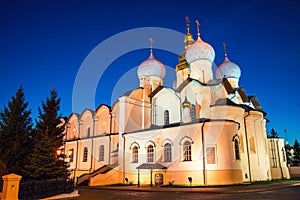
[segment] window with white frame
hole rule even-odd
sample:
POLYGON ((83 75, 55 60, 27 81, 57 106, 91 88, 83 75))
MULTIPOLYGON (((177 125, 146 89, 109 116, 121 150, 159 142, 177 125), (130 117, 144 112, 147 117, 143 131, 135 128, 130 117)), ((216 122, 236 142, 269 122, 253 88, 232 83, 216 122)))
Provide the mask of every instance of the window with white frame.
POLYGON ((167 162, 171 162, 172 160, 172 153, 171 144, 170 143, 166 143, 164 146, 164 161, 167 162))
POLYGON ((134 146, 132 150, 132 162, 134 163, 138 163, 138 147, 136 146, 134 146))
POLYGON ((88 148, 86 147, 84 148, 83 157, 83 162, 87 162, 88 156, 88 148))
POLYGON ((147 162, 154 162, 154 149, 153 145, 149 145, 147 148, 147 162))
POLYGON ((99 149, 99 161, 104 161, 104 145, 101 145, 99 149))
POLYGON ((183 145, 184 159, 182 160, 186 161, 190 161, 192 160, 191 157, 191 142, 189 141, 185 141, 183 145))

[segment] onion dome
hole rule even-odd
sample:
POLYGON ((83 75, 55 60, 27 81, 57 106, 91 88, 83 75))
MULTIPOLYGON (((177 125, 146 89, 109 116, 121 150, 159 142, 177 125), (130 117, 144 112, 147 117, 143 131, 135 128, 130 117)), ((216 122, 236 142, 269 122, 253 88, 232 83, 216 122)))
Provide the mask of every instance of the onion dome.
POLYGON ((153 56, 152 49, 152 45, 153 41, 151 37, 150 40, 150 54, 149 58, 144 61, 139 65, 137 73, 139 77, 144 76, 154 76, 159 77, 163 79, 164 78, 166 74, 166 70, 163 64, 153 56))
POLYGON ((186 59, 188 63, 192 63, 193 61, 200 60, 208 60, 211 62, 213 62, 215 57, 215 52, 211 45, 205 42, 200 38, 199 23, 200 22, 196 21, 198 30, 198 38, 186 51, 186 59))
POLYGON ((183 108, 190 108, 191 107, 191 103, 187 100, 187 97, 185 97, 185 99, 182 103, 183 108))
POLYGON ((162 78, 164 78, 166 74, 166 70, 163 64, 164 63, 162 63, 154 57, 152 52, 151 51, 149 58, 144 61, 139 65, 137 73, 139 77, 142 76, 156 76, 162 78))
POLYGON ((238 65, 230 61, 227 56, 226 56, 222 64, 219 65, 217 69, 216 74, 217 79, 226 78, 235 78, 239 79, 241 75, 241 71, 238 65))
POLYGON ((216 71, 216 77, 217 79, 226 78, 235 78, 239 79, 241 75, 241 71, 239 66, 236 64, 230 61, 227 55, 226 50, 226 45, 227 44, 223 43, 224 47, 224 51, 225 57, 224 61, 219 65, 216 71))

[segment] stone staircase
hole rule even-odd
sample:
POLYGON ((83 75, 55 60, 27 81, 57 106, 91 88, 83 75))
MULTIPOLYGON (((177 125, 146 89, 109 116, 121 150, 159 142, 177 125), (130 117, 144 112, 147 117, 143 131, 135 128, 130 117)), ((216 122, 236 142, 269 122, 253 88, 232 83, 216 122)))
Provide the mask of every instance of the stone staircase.
POLYGON ((85 186, 89 185, 89 182, 91 178, 96 176, 100 174, 105 174, 112 170, 113 169, 118 166, 118 164, 115 164, 111 165, 104 165, 96 170, 90 173, 87 173, 82 175, 77 178, 77 185, 80 186, 85 186))

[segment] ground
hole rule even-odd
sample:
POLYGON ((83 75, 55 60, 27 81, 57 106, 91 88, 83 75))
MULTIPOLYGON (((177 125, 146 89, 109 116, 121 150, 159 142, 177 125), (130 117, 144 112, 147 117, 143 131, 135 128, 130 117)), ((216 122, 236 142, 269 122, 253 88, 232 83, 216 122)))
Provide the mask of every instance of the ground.
POLYGON ((127 186, 111 187, 80 187, 78 188, 80 195, 79 199, 82 200, 116 200, 120 199, 125 200, 132 200, 137 199, 154 200, 152 199, 159 200, 171 199, 173 200, 177 199, 182 200, 211 199, 256 199, 254 200, 263 199, 282 199, 287 198, 290 200, 299 199, 300 193, 300 181, 296 181, 292 182, 288 182, 268 184, 249 185, 235 186, 215 187, 201 188, 164 188, 152 187, 154 188, 146 187, 127 186))

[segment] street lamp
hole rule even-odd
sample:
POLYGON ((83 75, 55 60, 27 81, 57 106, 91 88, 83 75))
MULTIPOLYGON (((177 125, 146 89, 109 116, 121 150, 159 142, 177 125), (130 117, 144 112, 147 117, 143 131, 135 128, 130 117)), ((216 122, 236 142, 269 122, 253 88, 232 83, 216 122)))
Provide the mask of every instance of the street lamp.
POLYGON ((188 180, 190 184, 190 188, 191 187, 192 181, 192 177, 188 177, 188 180))
POLYGON ((60 148, 56 150, 56 153, 58 157, 62 154, 62 148, 61 150, 60 148))

